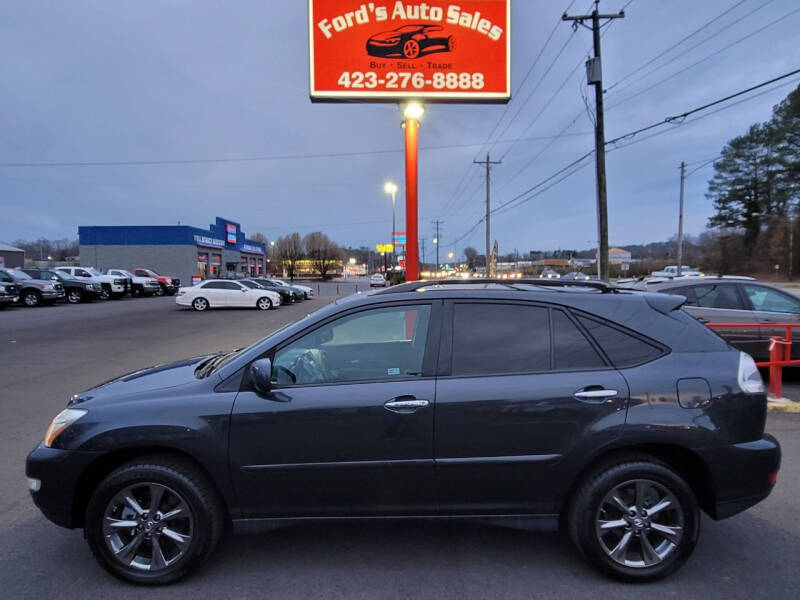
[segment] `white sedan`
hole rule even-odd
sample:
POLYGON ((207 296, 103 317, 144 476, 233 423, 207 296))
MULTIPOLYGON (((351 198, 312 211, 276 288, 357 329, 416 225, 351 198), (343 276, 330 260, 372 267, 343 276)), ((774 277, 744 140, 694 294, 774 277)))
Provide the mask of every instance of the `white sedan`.
POLYGON ((261 288, 250 288, 237 281, 229 280, 207 280, 197 285, 179 288, 175 300, 177 305, 191 307, 198 311, 203 311, 209 308, 226 307, 250 307, 265 310, 281 305, 280 294, 261 288))
POLYGON ((370 283, 370 287, 386 287, 387 283, 386 279, 381 273, 376 273, 371 276, 369 281, 370 283))

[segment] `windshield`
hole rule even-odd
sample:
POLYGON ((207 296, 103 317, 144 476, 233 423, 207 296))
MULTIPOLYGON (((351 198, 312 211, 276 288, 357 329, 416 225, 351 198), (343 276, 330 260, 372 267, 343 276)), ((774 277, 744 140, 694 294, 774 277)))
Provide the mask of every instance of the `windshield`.
POLYGON ((20 280, 23 280, 34 279, 28 275, 28 274, 18 270, 14 270, 11 274, 13 278, 20 280))
POLYGON ((9 283, 14 283, 14 279, 11 275, 6 272, 2 270, 0 270, 0 281, 6 282, 9 283))
POLYGON ((103 274, 93 267, 85 269, 94 276, 100 276, 103 274))
POLYGON ((67 273, 50 271, 46 271, 41 273, 41 279, 51 279, 55 278, 64 281, 77 279, 77 278, 67 273))

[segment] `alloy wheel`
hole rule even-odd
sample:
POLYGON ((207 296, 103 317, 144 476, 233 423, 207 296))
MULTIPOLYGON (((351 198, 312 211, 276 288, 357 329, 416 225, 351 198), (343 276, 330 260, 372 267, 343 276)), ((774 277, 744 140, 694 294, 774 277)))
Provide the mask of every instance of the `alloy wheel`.
POLYGON ((75 304, 80 302, 82 297, 80 290, 70 290, 67 294, 67 299, 69 303, 75 304))
POLYGON ((198 311, 202 311, 206 309, 208 306, 208 302, 203 298, 197 298, 193 301, 192 305, 194 309, 198 311))
POLYGON ((34 307, 38 305, 40 301, 39 296, 35 293, 31 292, 26 294, 23 299, 25 305, 29 307, 34 307))
POLYGON ((647 479, 635 479, 619 484, 607 493, 600 505, 595 520, 595 533, 602 549, 615 562, 626 567, 641 568, 653 567, 663 562, 675 552, 682 539, 684 531, 684 514, 681 505, 673 493, 660 483, 647 479))
POLYGON ((271 308, 272 304, 269 298, 263 297, 265 298, 260 298, 258 302, 258 308, 262 310, 267 310, 271 308))
POLYGON ((143 482, 128 486, 115 494, 107 506, 103 518, 103 537, 111 556, 125 567, 145 571, 156 571, 172 566, 186 554, 195 531, 195 520, 185 499, 175 489, 159 483, 143 482))

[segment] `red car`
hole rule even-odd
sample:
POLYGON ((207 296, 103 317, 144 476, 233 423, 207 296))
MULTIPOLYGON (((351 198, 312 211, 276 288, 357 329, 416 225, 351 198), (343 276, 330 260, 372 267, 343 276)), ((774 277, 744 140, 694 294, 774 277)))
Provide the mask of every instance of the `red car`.
POLYGON ((133 274, 138 277, 148 277, 156 279, 159 283, 161 287, 161 291, 162 295, 174 295, 180 287, 180 279, 170 276, 160 275, 152 270, 144 268, 135 268, 131 270, 133 274))

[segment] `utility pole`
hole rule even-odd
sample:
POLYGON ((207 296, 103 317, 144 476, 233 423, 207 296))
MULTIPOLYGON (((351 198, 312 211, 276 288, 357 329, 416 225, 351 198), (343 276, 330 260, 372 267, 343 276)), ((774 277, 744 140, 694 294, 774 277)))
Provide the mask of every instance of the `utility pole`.
POLYGON ((684 199, 685 181, 686 177, 685 172, 685 162, 682 160, 680 167, 680 191, 679 212, 678 235, 677 258, 677 276, 680 277, 682 273, 682 262, 683 240, 683 225, 684 203, 684 199))
POLYGON ((491 212, 490 191, 490 174, 492 165, 501 163, 501 161, 491 161, 489 153, 487 153, 485 161, 473 161, 474 164, 484 165, 486 172, 486 210, 485 219, 486 237, 485 241, 486 270, 486 276, 491 278, 489 257, 490 253, 490 240, 491 236, 490 217, 491 212))
POLYGON ((603 91, 601 59, 601 40, 600 36, 601 20, 608 21, 619 18, 624 18, 625 14, 623 10, 616 14, 599 14, 599 0, 595 0, 595 8, 590 15, 568 16, 565 12, 561 19, 565 21, 572 21, 574 30, 580 25, 593 31, 594 51, 594 57, 586 61, 587 79, 587 84, 595 86, 596 108, 595 138, 596 152, 597 200, 598 220, 599 257, 598 266, 598 278, 608 277, 608 230, 607 193, 605 159, 605 141, 603 91), (591 28, 584 21, 591 21, 591 28))
POLYGON ((435 226, 435 236, 433 242, 436 248, 436 270, 438 274, 439 268, 439 256, 440 234, 440 225, 444 222, 440 220, 435 220, 431 223, 435 226))
POLYGON ((426 240, 427 239, 423 238, 419 241, 421 242, 422 260, 422 265, 423 271, 425 268, 426 259, 426 255, 425 242, 426 240))

